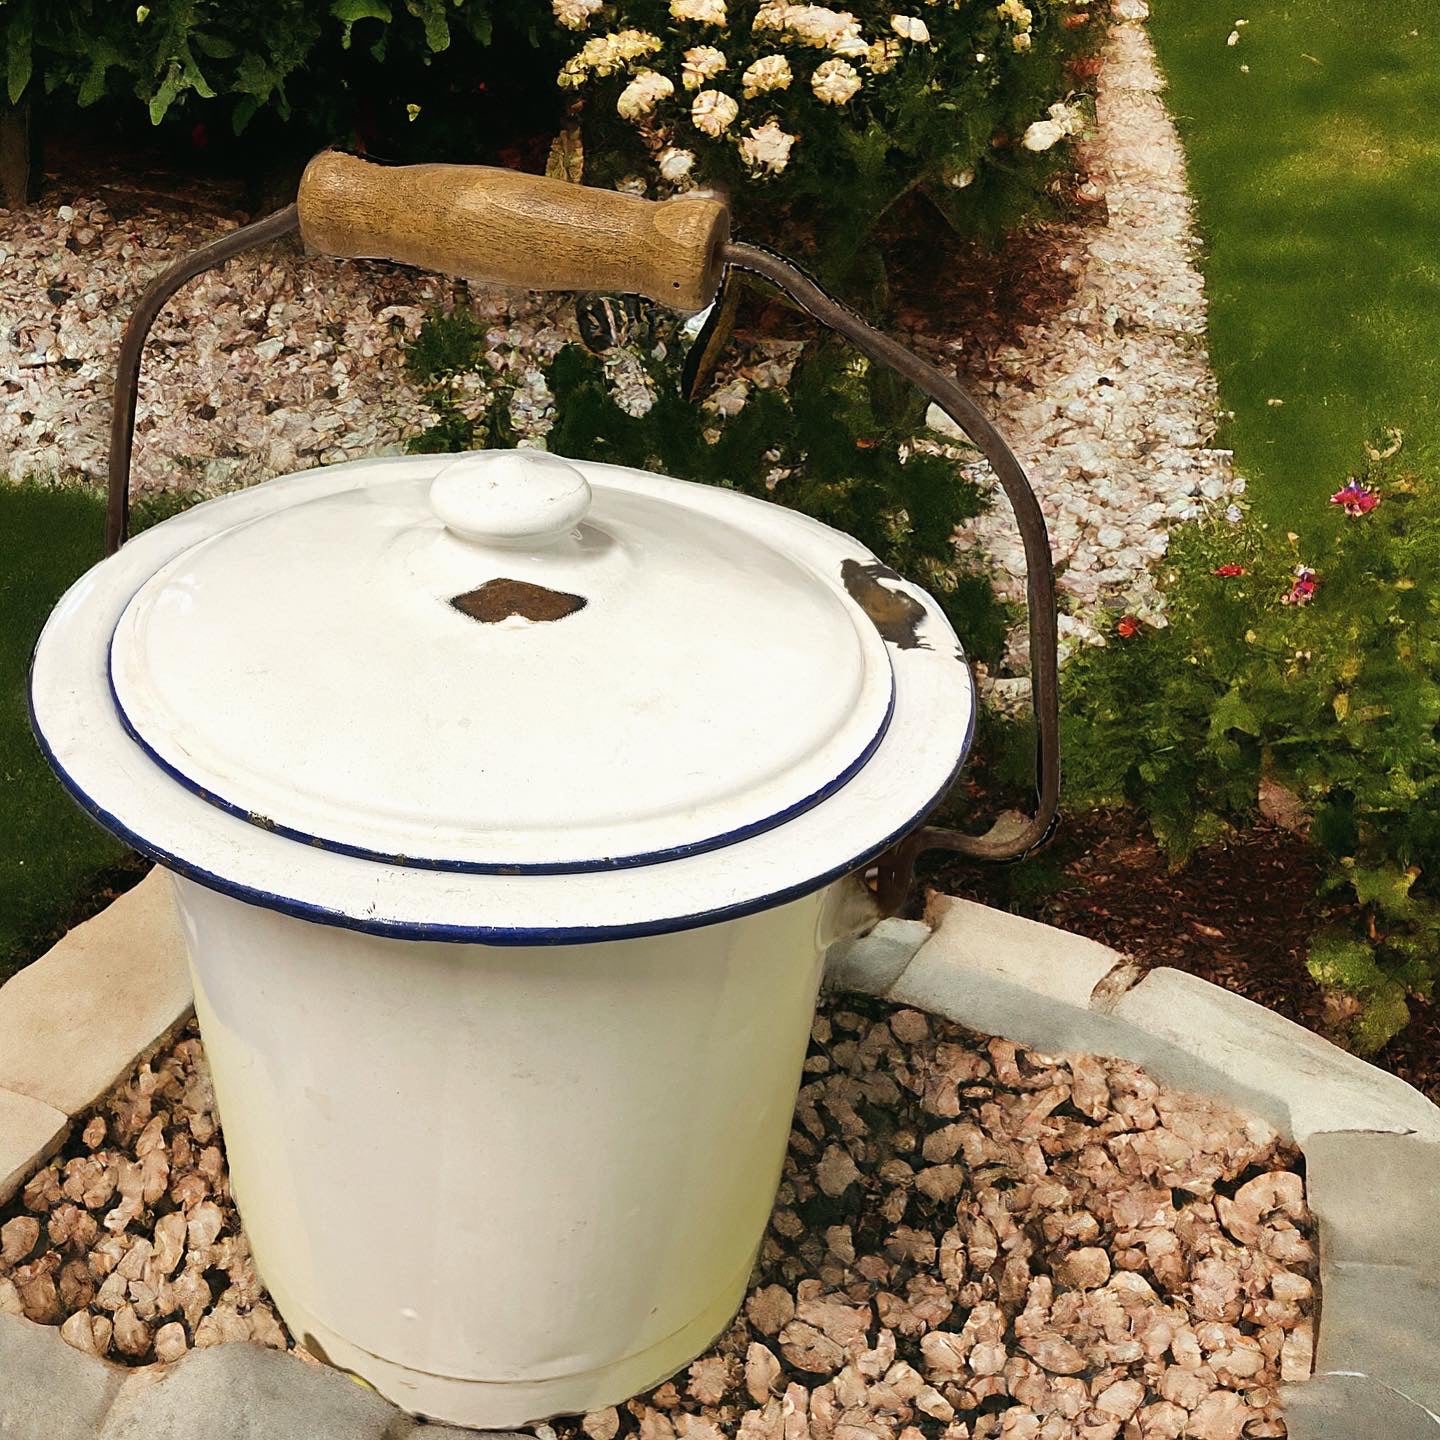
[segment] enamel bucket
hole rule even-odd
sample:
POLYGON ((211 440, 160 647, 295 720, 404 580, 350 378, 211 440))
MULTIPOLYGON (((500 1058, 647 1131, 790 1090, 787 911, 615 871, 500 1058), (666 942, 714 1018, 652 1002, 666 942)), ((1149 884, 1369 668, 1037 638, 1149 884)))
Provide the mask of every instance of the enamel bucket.
POLYGON ((412 1412, 467 1426, 504 1427, 619 1402, 679 1370, 725 1328, 741 1302, 778 1182, 826 948, 879 916, 860 875, 935 806, 964 760, 975 716, 972 675, 939 605, 843 533, 742 493, 524 450, 364 461, 284 477, 201 505, 135 537, 76 583, 47 622, 32 669, 33 722, 53 766, 89 813, 173 875, 237 1201, 260 1273, 294 1338, 412 1412))

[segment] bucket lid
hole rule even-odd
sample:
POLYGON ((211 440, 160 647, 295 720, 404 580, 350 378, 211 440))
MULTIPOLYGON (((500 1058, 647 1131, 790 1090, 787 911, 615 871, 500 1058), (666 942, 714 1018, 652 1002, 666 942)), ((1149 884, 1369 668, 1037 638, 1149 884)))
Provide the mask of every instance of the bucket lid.
POLYGON ((620 467, 527 454, 374 458, 285 476, 192 508, 138 535, 77 581, 55 608, 36 647, 29 697, 37 740, 64 785, 102 825, 176 873, 261 908, 386 937, 535 946, 663 934, 771 909, 862 867, 927 815, 958 772, 974 730, 974 682, 951 627, 929 594, 885 569, 857 540, 785 508, 733 491, 620 467))
POLYGON ((660 497, 592 486, 572 464, 530 449, 441 457, 432 478, 401 478, 284 507, 190 547, 158 570, 125 607, 111 643, 112 691, 125 726, 158 763, 211 803, 318 847, 430 867, 503 873, 569 871, 654 861, 731 842, 780 823, 831 793, 865 763, 883 736, 893 707, 894 679, 883 639, 843 590, 838 573, 820 574, 795 557, 764 506, 736 525, 690 509, 683 483, 660 497))

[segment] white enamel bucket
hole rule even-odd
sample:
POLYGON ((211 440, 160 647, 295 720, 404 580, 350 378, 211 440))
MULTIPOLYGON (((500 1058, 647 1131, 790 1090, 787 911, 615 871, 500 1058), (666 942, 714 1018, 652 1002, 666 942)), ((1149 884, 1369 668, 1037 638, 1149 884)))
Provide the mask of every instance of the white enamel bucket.
POLYGON ((405 1409, 467 1425, 501 1426, 618 1403, 681 1369, 725 1328, 741 1302, 777 1186, 838 886, 745 919, 617 944, 503 948, 365 937, 251 907, 180 878, 175 885, 193 960, 197 1009, 213 1074, 234 1188, 257 1265, 292 1333, 313 1352, 366 1378, 405 1409))
POLYGON ((684 1366, 724 1329, 740 1302, 776 1190, 826 946, 879 916, 860 874, 934 807, 964 759, 974 719, 972 674, 936 601, 888 572, 856 540, 765 501, 651 474, 521 452, 374 460, 293 475, 199 506, 136 537, 74 585, 46 625, 31 674, 35 730, 58 774, 91 814, 174 875, 237 1202, 262 1278, 295 1338, 417 1415, 497 1428, 620 1402, 684 1366))

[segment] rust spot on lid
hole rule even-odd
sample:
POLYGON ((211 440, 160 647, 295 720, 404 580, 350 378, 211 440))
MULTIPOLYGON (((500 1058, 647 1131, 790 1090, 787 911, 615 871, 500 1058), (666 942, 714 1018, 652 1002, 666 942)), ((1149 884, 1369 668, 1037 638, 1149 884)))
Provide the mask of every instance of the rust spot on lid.
POLYGON ((517 615, 533 622, 550 622, 562 619, 585 607, 588 602, 584 597, 554 590, 525 581, 496 577, 473 590, 452 598, 450 604, 462 613, 484 623, 496 623, 517 615))
POLYGON ((841 577, 846 590, 875 625, 882 638, 901 649, 924 648, 918 636, 918 628, 926 613, 921 603, 904 591, 886 586, 881 581, 902 579, 897 573, 878 562, 863 564, 853 559, 846 559, 841 565, 841 577))

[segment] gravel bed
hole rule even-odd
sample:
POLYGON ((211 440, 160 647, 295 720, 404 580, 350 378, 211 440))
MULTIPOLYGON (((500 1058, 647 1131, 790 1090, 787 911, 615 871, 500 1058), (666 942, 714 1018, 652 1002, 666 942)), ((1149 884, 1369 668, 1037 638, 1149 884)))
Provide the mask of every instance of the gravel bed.
MULTIPOLYGON (((185 490, 213 493, 312 466, 394 452, 436 418, 404 371, 404 352, 430 308, 448 301, 452 287, 444 278, 385 265, 307 258, 293 240, 265 248, 195 280, 170 302, 151 331, 141 375, 133 482, 136 491, 185 490)), ((103 484, 115 365, 123 327, 145 285, 172 261, 241 220, 150 196, 118 215, 107 201, 81 196, 0 215, 0 475, 103 484)), ((511 368, 517 342, 531 371, 567 338, 549 324, 562 307, 522 294, 476 288, 476 312, 491 320, 502 367, 511 368)))
MULTIPOLYGON (((1205 343, 1207 311, 1182 146, 1161 98, 1163 84, 1142 20, 1148 13, 1142 0, 1118 0, 1097 83, 1095 130, 1085 145, 1086 190, 1104 220, 1060 230, 1056 263, 1077 280, 1071 302, 984 359, 982 374, 965 361, 963 336, 950 341, 949 353, 1011 441, 1042 501, 1059 575, 1061 649, 1104 639, 1093 618, 1098 608, 1125 611, 1152 623, 1163 623, 1163 607, 1152 576, 1166 551, 1169 529, 1209 507, 1226 507, 1245 487, 1233 473, 1231 452, 1214 447, 1218 394, 1205 343)), ((961 546, 989 554, 1002 597, 1024 603, 1024 561, 1019 539, 1004 502, 957 533, 961 546)), ((1002 677, 994 682, 998 700, 1028 702, 1028 680, 1002 677)), ((1026 669, 1024 635, 1016 632, 1007 668, 1026 669)))
MULTIPOLYGON (((689 1371, 625 1406, 535 1429, 541 1440, 721 1440, 976 1440, 998 1436, 1037 1440, 1224 1440, 1285 1435, 1276 1386, 1310 1374, 1315 1257, 1297 1158, 1266 1125, 1206 1100, 1165 1090, 1129 1062, 1040 1055, 921 1014, 848 997, 820 1007, 779 1196, 743 1315, 689 1371)), ((193 1026, 77 1126, 63 1153, 32 1178, 0 1224, 0 1308, 56 1325, 71 1345, 129 1363, 178 1358, 189 1348, 234 1340, 291 1345, 259 1285, 228 1189, 223 1149, 201 1045, 193 1026)))

